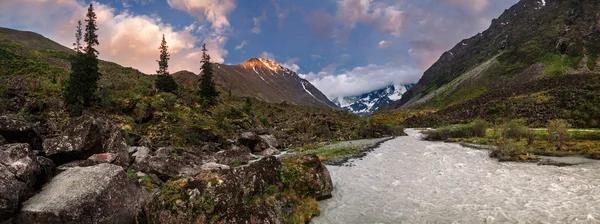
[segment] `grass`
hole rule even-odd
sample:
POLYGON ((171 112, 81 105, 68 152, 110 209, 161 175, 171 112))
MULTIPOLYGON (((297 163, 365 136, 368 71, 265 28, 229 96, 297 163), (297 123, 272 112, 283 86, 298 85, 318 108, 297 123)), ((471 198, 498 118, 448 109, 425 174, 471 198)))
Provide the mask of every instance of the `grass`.
MULTIPOLYGON (((507 141, 509 145, 517 149, 525 154, 551 156, 573 156, 578 155, 600 160, 600 130, 593 130, 570 129, 569 132, 570 139, 564 143, 561 150, 557 150, 557 143, 550 143, 548 140, 548 132, 544 129, 535 129, 534 134, 534 140, 531 145, 528 145, 527 139, 523 138, 519 140, 509 138, 507 141)), ((452 141, 470 143, 484 145, 492 145, 496 146, 502 144, 502 139, 491 128, 487 130, 485 137, 461 137, 448 139, 452 141)), ((503 130, 496 130, 500 132, 503 130)))

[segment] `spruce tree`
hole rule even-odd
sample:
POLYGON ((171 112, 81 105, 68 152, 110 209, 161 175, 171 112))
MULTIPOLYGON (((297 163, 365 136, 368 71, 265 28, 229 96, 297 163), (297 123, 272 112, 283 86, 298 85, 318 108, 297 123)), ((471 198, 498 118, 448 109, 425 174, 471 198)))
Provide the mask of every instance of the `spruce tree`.
POLYGON ((168 48, 167 43, 163 34, 162 42, 159 48, 160 52, 160 60, 157 60, 160 69, 156 71, 158 76, 155 83, 156 87, 161 91, 166 92, 174 92, 177 90, 178 86, 173 77, 169 75, 168 68, 168 60, 170 59, 170 55, 168 52, 168 48))
POLYGON ((200 80, 200 96, 202 103, 205 108, 216 105, 219 94, 216 89, 216 87, 213 78, 214 74, 213 73, 212 65, 210 61, 210 56, 207 52, 206 46, 207 45, 203 44, 202 49, 203 54, 202 55, 202 65, 201 69, 203 74, 200 80))
POLYGON ((82 34, 82 25, 79 20, 75 36, 77 41, 74 44, 74 49, 76 53, 71 63, 71 72, 65 91, 65 101, 69 106, 72 113, 76 115, 80 114, 83 108, 90 106, 93 98, 97 89, 97 83, 100 77, 98 65, 98 51, 93 47, 99 45, 98 38, 96 32, 98 29, 96 23, 97 18, 91 3, 86 16, 86 25, 85 34, 82 34), (86 45, 84 48, 81 43, 82 36, 86 45))

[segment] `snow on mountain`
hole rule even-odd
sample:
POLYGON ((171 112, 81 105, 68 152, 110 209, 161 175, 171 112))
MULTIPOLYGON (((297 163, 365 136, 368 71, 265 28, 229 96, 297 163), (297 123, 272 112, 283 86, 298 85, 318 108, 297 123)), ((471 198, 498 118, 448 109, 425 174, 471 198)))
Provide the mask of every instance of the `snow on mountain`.
POLYGON ((339 97, 332 100, 332 102, 342 108, 354 113, 362 115, 370 115, 382 106, 386 105, 401 99, 402 95, 412 87, 415 85, 413 84, 408 84, 404 85, 392 85, 382 89, 377 90, 358 96, 353 96, 339 97))

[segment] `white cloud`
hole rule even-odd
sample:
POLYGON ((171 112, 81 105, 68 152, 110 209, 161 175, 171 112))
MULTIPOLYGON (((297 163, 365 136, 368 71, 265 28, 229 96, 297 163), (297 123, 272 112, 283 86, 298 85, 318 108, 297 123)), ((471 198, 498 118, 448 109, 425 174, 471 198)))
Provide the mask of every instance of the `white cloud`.
POLYGON ((375 2, 372 0, 337 0, 337 15, 339 20, 345 25, 345 33, 355 28, 357 23, 361 22, 368 25, 374 25, 378 27, 382 34, 389 34, 397 37, 401 35, 404 28, 404 18, 405 20, 404 12, 398 9, 399 5, 390 5, 383 2, 375 2))
POLYGON ((235 50, 239 50, 243 49, 246 45, 247 44, 246 40, 244 40, 240 43, 241 44, 237 46, 236 45, 235 50))
POLYGON ((274 54, 264 51, 266 52, 262 52, 260 57, 268 60, 271 61, 275 62, 276 61, 275 58, 274 54))
POLYGON ((295 72, 298 72, 300 68, 299 65, 298 65, 295 63, 301 60, 298 58, 290 58, 292 59, 288 59, 282 66, 291 70, 295 72))
MULTIPOLYGON (((124 66, 137 68, 145 73, 151 74, 155 73, 158 66, 156 62, 159 56, 158 46, 164 33, 171 56, 169 71, 173 72, 184 70, 195 71, 199 69, 200 53, 199 45, 203 40, 191 34, 196 28, 195 23, 179 30, 168 24, 164 24, 158 16, 135 15, 127 11, 119 12, 110 6, 99 3, 95 3, 94 7, 98 17, 97 21, 99 28, 98 32, 100 45, 98 47, 101 59, 116 62, 124 66)), ((0 26, 10 27, 34 31, 46 36, 66 46, 71 46, 74 41, 74 34, 77 21, 83 20, 88 7, 75 0, 1 0, 0 5, 0 26)), ((228 53, 223 47, 227 41, 227 37, 212 33, 206 34, 203 41, 207 44, 210 54, 214 62, 224 63, 224 58, 228 53)))
POLYGON ((230 24, 228 18, 228 16, 236 7, 234 0, 167 0, 168 4, 173 8, 188 12, 191 15, 197 17, 198 21, 202 22, 206 20, 211 23, 214 29, 221 34, 230 28, 230 24))
POLYGON ((357 96, 374 90, 383 88, 395 84, 401 84, 416 83, 421 76, 423 71, 412 67, 391 65, 380 66, 371 64, 365 67, 357 67, 349 71, 338 74, 333 74, 334 69, 331 65, 317 74, 314 73, 304 74, 300 76, 306 79, 325 94, 330 100, 342 96, 357 96))
POLYGON ((467 10, 471 13, 476 14, 481 12, 489 6, 490 0, 442 0, 442 1, 453 4, 457 5, 467 10))
POLYGON ((254 26, 251 30, 252 33, 256 34, 260 34, 262 31, 260 26, 263 21, 267 19, 266 13, 263 12, 263 15, 260 17, 253 17, 254 26))
POLYGON ((383 40, 378 43, 378 47, 382 49, 387 49, 391 47, 392 47, 392 45, 391 41, 385 40, 383 40))

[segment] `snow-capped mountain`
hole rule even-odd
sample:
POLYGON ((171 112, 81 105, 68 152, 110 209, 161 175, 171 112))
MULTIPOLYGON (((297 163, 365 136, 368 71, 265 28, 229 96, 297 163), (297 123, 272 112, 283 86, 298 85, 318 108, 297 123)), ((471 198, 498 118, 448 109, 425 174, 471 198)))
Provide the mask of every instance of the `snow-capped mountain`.
POLYGON ((401 99, 402 95, 412 87, 416 84, 407 84, 405 85, 392 85, 385 88, 373 91, 359 96, 355 96, 339 97, 332 100, 332 102, 342 108, 354 113, 362 115, 370 115, 382 106, 386 105, 401 99))

